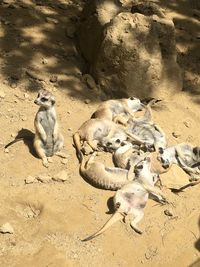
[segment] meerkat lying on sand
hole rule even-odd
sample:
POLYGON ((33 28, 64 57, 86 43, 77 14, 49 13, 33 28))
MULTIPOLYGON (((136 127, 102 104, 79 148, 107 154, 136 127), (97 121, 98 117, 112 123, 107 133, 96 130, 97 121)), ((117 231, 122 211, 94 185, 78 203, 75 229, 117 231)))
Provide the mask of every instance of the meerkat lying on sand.
POLYGON ((146 153, 143 152, 138 145, 133 145, 132 143, 126 142, 121 142, 120 146, 113 154, 113 160, 116 166, 122 168, 126 169, 129 164, 134 165, 135 165, 140 161, 145 158, 146 154, 146 153))
POLYGON ((96 153, 93 153, 87 162, 86 163, 84 159, 82 156, 82 161, 80 165, 80 173, 85 177, 93 184, 98 187, 105 189, 114 190, 116 190, 120 188, 125 184, 133 180, 134 180, 135 176, 134 171, 133 173, 134 168, 130 166, 129 170, 115 167, 107 167, 102 163, 95 161, 94 160, 96 153))
POLYGON ((190 175, 195 174, 200 174, 200 149, 199 147, 195 147, 188 143, 181 143, 174 146, 169 147, 165 149, 160 149, 160 156, 159 160, 161 161, 163 166, 169 166, 172 164, 176 164, 180 166, 180 167, 190 175))
POLYGON ((150 159, 150 170, 151 172, 159 175, 168 171, 170 166, 166 164, 163 166, 161 161, 159 160, 160 156, 159 152, 153 152, 149 154, 149 152, 145 152, 139 148, 141 147, 127 142, 122 142, 120 147, 114 152, 113 157, 113 162, 114 160, 116 166, 121 168, 125 168, 126 169, 129 164, 134 166, 144 159, 148 155, 150 159))
POLYGON ((73 136, 73 138, 79 160, 81 161, 81 157, 82 155, 81 151, 82 147, 81 142, 86 142, 94 151, 98 149, 97 145, 106 145, 107 141, 111 138, 116 137, 121 139, 119 140, 125 140, 128 138, 134 142, 137 143, 144 143, 138 137, 126 131, 124 127, 113 122, 108 120, 96 119, 91 119, 82 124, 82 125, 78 130, 73 136), (106 142, 102 141, 106 138, 106 142))
POLYGON ((113 121, 117 123, 125 124, 128 119, 128 118, 133 117, 135 112, 142 109, 144 106, 139 99, 134 97, 130 97, 130 98, 119 99, 113 100, 109 100, 102 103, 93 114, 91 118, 96 118, 109 120, 113 121))
MULTIPOLYGON (((54 108, 55 102, 55 98, 52 93, 46 90, 40 90, 36 99, 34 103, 40 106, 40 107, 35 117, 34 124, 35 129, 35 133, 33 143, 36 152, 39 158, 41 158, 44 166, 48 168, 48 157, 50 157, 57 153, 59 156, 59 152, 63 145, 64 139, 61 133, 60 133, 56 115, 55 106, 54 108)), ((7 147, 17 141, 17 139, 4 146, 7 147)))
MULTIPOLYGON (((146 178, 146 167, 138 170, 138 181, 137 179, 124 185, 122 188, 117 191, 113 199, 114 202, 115 212, 102 228, 94 234, 81 241, 88 241, 96 237, 104 232, 116 222, 122 220, 126 218, 126 216, 131 216, 131 221, 130 225, 137 233, 142 234, 142 232, 137 225, 144 215, 144 209, 148 200, 149 193, 156 196, 161 203, 165 203, 166 201, 161 192, 153 186, 156 181, 154 181, 154 174, 148 176, 148 181, 146 178), (145 175, 145 179, 143 184, 143 175, 145 175)), ((149 168, 149 159, 143 163, 149 168)))
POLYGON ((157 125, 152 121, 152 115, 151 106, 155 103, 156 99, 155 101, 154 99, 148 103, 146 107, 146 111, 143 117, 138 119, 133 118, 129 119, 127 123, 128 125, 127 129, 133 134, 137 136, 149 147, 154 146, 155 150, 158 151, 159 147, 164 148, 165 148, 167 143, 166 141, 166 137, 164 131, 157 125))

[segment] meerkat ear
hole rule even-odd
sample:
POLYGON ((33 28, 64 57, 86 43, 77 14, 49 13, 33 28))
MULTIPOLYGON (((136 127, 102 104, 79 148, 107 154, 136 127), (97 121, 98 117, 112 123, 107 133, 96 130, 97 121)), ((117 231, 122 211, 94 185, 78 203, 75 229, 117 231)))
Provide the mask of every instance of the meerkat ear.
POLYGON ((159 147, 159 153, 162 154, 164 153, 164 149, 161 147, 159 147))

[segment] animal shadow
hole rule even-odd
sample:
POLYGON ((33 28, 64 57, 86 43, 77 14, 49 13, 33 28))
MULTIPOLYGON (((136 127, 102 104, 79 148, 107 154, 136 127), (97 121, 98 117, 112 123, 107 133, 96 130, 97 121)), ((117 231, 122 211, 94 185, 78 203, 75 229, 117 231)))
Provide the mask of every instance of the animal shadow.
POLYGON ((8 144, 12 143, 16 143, 14 142, 21 139, 28 148, 30 153, 35 157, 37 157, 37 155, 33 146, 34 133, 28 129, 26 129, 22 128, 22 129, 18 131, 17 135, 14 140, 15 141, 13 141, 8 144))

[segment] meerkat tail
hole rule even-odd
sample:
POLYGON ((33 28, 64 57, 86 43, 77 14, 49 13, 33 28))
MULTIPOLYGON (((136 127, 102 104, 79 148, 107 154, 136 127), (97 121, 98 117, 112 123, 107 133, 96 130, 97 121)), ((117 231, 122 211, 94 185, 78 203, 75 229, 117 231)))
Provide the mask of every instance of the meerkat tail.
POLYGON ((88 241, 98 236, 104 232, 109 228, 116 222, 124 218, 125 215, 124 215, 118 211, 116 211, 105 224, 101 229, 92 235, 82 240, 83 242, 88 241))
POLYGON ((15 138, 14 140, 5 145, 4 149, 5 147, 5 149, 14 144, 20 141, 27 140, 33 140, 33 138, 29 136, 25 136, 23 137, 15 138))
POLYGON ((200 178, 199 180, 191 182, 185 185, 178 189, 173 189, 174 192, 177 193, 175 192, 180 192, 189 187, 196 185, 200 183, 200 178))
POLYGON ((83 157, 81 150, 81 144, 80 139, 81 141, 79 133, 77 131, 73 136, 73 140, 76 150, 77 156, 79 160, 79 162, 81 162, 83 157))

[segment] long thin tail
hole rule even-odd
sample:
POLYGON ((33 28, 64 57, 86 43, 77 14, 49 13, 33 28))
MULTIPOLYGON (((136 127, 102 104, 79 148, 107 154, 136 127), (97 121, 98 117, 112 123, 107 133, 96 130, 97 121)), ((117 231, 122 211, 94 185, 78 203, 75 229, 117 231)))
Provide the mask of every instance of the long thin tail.
POLYGON ((172 189, 172 191, 176 193, 176 192, 180 192, 189 187, 196 185, 200 183, 200 178, 199 180, 191 182, 185 185, 178 189, 172 189))
POLYGON ((30 136, 25 136, 21 137, 18 137, 16 138, 12 141, 5 145, 4 149, 5 147, 5 149, 14 144, 20 141, 28 140, 32 140, 34 139, 30 136))
POLYGON ((121 213, 118 211, 116 211, 104 225, 101 229, 92 235, 82 240, 83 241, 88 241, 98 236, 104 232, 116 222, 124 218, 125 215, 121 213))
POLYGON ((73 136, 73 140, 76 150, 77 155, 79 162, 82 162, 83 158, 83 155, 81 151, 81 141, 80 136, 78 132, 76 132, 73 136))

